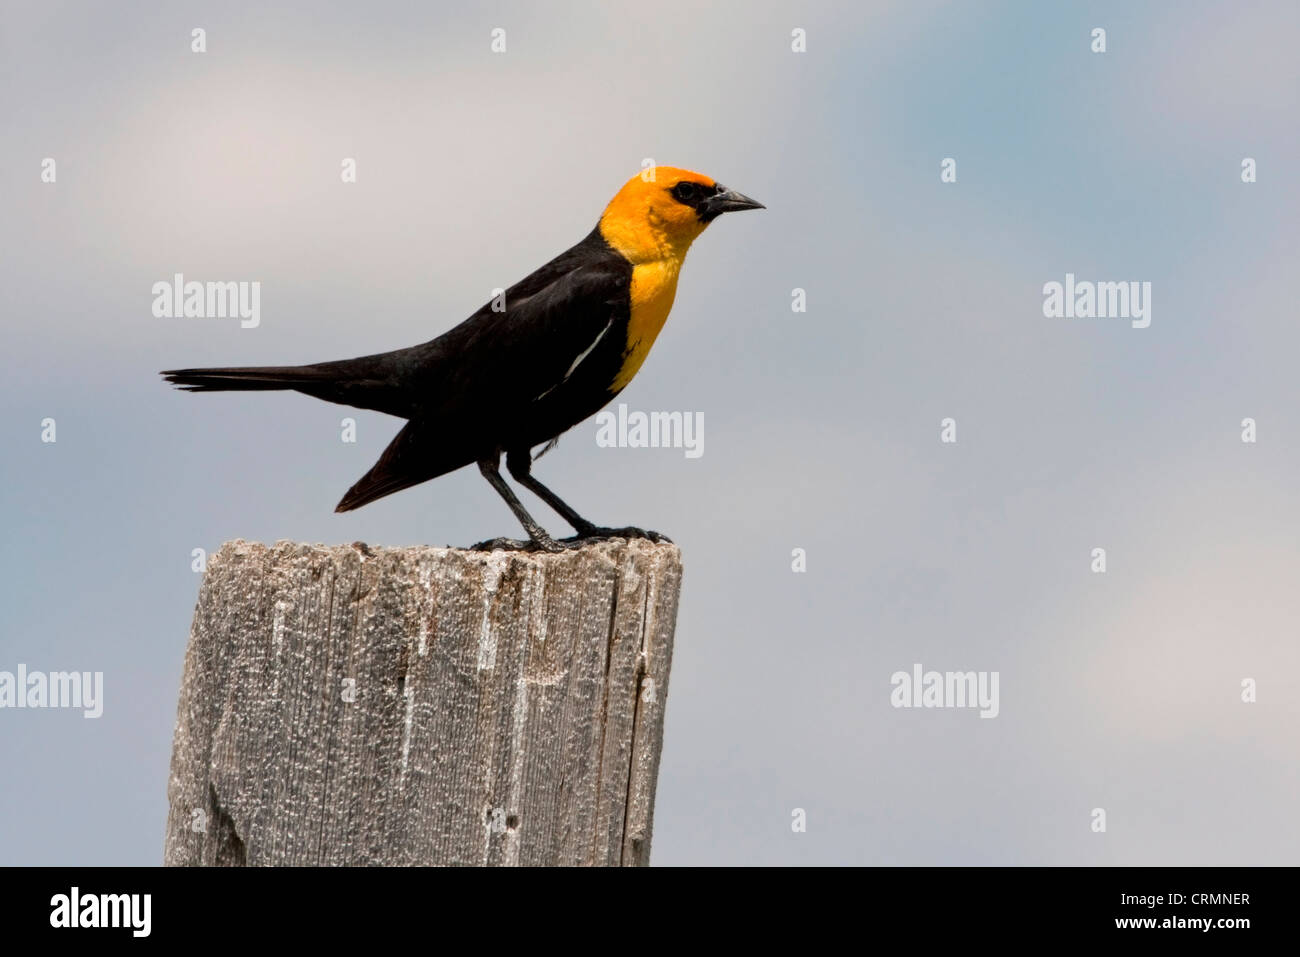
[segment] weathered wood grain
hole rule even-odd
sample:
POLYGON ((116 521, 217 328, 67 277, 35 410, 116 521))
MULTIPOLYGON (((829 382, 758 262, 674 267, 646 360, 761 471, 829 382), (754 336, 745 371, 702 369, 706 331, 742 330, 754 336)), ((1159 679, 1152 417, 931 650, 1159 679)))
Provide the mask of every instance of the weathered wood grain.
POLYGON ((428 548, 226 543, 210 562, 202 583, 185 661, 168 790, 170 804, 164 858, 167 865, 415 865, 419 864, 634 865, 647 863, 681 571, 680 552, 672 544, 614 540, 555 555, 428 548))

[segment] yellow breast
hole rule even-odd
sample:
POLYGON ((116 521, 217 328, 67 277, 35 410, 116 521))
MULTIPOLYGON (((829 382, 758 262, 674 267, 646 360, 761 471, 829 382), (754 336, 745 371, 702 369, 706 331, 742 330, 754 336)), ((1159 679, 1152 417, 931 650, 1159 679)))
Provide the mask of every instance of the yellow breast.
POLYGON ((610 387, 612 391, 618 391, 627 385, 638 371, 668 317, 675 297, 680 261, 674 258, 647 262, 636 265, 633 270, 630 293, 631 307, 623 365, 610 387))

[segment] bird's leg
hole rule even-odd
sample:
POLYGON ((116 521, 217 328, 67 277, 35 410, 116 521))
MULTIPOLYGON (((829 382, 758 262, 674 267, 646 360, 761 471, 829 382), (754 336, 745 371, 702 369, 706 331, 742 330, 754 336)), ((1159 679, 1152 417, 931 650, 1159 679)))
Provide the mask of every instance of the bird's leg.
MULTIPOLYGON (((563 546, 553 540, 530 515, 499 473, 498 458, 481 459, 478 464, 481 473, 506 502, 527 532, 533 545, 544 551, 555 552, 563 550, 563 546)), ((514 545, 498 539, 483 543, 479 547, 495 547, 499 545, 514 545)))
POLYGON ((537 479, 531 475, 531 457, 528 449, 511 451, 507 455, 507 468, 514 479, 540 497, 568 522, 576 530, 578 539, 618 537, 631 538, 645 538, 657 542, 670 542, 667 537, 659 533, 634 527, 616 528, 597 526, 583 518, 557 495, 537 479))
POLYGON ((536 494, 559 514, 577 531, 580 537, 592 537, 598 533, 598 527, 583 518, 557 495, 531 475, 531 457, 528 450, 508 452, 506 460, 508 470, 515 480, 536 494))

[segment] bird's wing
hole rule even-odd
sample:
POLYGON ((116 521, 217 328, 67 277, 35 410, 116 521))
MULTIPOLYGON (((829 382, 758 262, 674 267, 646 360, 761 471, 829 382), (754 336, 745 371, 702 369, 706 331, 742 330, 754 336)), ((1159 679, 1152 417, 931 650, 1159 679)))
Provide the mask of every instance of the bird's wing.
POLYGON ((627 309, 628 281, 616 262, 585 261, 553 272, 538 283, 539 271, 505 293, 504 309, 493 311, 490 304, 438 339, 382 360, 393 365, 392 377, 401 380, 413 407, 408 421, 375 465, 346 494, 336 510, 347 511, 468 464, 491 452, 494 444, 512 432, 533 401, 562 382, 627 309))
POLYGON ((543 286, 532 283, 533 277, 506 291, 500 312, 487 305, 457 327, 427 345, 436 350, 440 379, 436 391, 439 401, 428 410, 432 418, 473 412, 485 418, 485 425, 497 415, 510 415, 559 384, 627 312, 630 265, 600 259, 575 264, 551 276, 543 286))

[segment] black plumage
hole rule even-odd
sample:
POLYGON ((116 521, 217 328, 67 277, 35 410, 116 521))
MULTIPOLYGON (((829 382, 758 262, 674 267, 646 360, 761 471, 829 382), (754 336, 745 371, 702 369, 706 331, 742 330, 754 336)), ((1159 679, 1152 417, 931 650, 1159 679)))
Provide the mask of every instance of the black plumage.
POLYGON ((591 415, 617 394, 608 389, 621 367, 630 309, 629 290, 633 266, 608 245, 597 227, 586 238, 505 291, 502 311, 494 311, 491 301, 448 332, 420 345, 363 357, 298 366, 182 369, 163 372, 166 380, 189 391, 294 390, 324 400, 409 419, 371 470, 348 491, 335 510, 347 511, 470 464, 507 452, 518 459, 591 415), (594 344, 591 352, 570 372, 575 359, 594 344))

